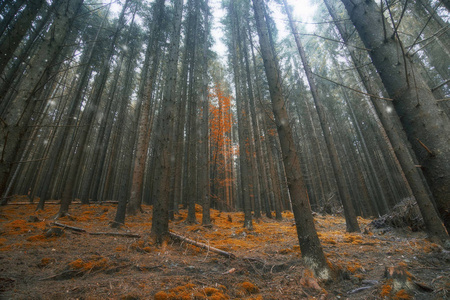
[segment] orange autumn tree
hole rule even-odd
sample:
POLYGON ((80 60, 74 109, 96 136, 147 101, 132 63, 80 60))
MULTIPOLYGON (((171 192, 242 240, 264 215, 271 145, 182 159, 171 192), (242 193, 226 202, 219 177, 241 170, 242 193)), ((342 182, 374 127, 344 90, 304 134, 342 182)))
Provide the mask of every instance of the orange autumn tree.
POLYGON ((231 95, 226 94, 220 83, 216 83, 214 87, 210 90, 209 99, 210 97, 210 116, 209 120, 210 132, 211 158, 212 177, 211 182, 211 195, 218 209, 228 209, 233 207, 232 191, 233 187, 233 154, 235 150, 232 145, 231 134, 233 123, 233 116, 231 108, 231 95))

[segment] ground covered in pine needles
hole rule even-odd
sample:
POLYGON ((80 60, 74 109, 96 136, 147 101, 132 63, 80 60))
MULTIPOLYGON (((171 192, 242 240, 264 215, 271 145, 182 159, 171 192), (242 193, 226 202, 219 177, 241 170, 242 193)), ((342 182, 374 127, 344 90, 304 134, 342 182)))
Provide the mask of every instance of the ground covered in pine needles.
MULTIPOLYGON (((153 244, 148 234, 151 227, 151 206, 143 206, 145 212, 135 217, 128 217, 126 226, 119 230, 111 229, 108 225, 115 215, 116 205, 72 205, 69 217, 60 218, 59 223, 84 229, 85 233, 54 225, 52 218, 60 206, 49 203, 44 211, 34 213, 35 205, 13 204, 25 200, 18 198, 0 209, 0 299, 212 299, 216 300, 229 299, 444 299, 450 296, 450 256, 448 251, 427 240, 424 232, 413 232, 408 229, 377 229, 369 225, 372 220, 358 219, 365 233, 349 234, 345 232, 345 222, 342 216, 316 215, 316 227, 329 261, 338 275, 333 282, 320 282, 303 266, 292 214, 285 211, 282 222, 267 218, 254 222, 254 231, 243 230, 243 213, 211 211, 213 227, 185 224, 186 211, 182 209, 170 226, 170 230, 185 237, 234 254, 237 258, 228 258, 183 242, 172 241, 159 247, 153 244), (130 234, 126 236, 92 235, 97 232, 130 234)), ((200 207, 196 217, 201 220, 200 207)))

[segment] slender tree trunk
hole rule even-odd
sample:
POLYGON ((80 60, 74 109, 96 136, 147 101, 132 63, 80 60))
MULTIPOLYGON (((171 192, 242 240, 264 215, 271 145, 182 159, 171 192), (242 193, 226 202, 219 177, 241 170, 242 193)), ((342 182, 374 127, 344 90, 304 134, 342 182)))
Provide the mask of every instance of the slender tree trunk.
POLYGON ((152 25, 149 32, 151 36, 147 47, 146 56, 141 77, 140 89, 139 94, 139 98, 142 103, 140 112, 138 128, 138 142, 134 160, 134 165, 130 197, 127 210, 130 215, 135 215, 141 210, 142 194, 144 175, 150 138, 150 128, 149 119, 151 110, 153 86, 155 82, 157 70, 159 65, 160 49, 161 28, 164 16, 163 12, 165 0, 158 0, 154 2, 152 25))
POLYGON ((244 227, 252 231, 253 228, 251 209, 251 181, 252 177, 250 175, 251 165, 248 158, 250 150, 248 146, 249 139, 248 126, 248 121, 245 108, 242 83, 241 81, 240 56, 239 27, 239 21, 236 10, 236 1, 230 1, 230 15, 232 27, 232 59, 236 96, 236 101, 238 121, 239 149, 239 154, 241 187, 241 191, 243 199, 244 219, 244 227))
POLYGON ((172 37, 170 42, 167 67, 167 81, 164 90, 162 102, 162 111, 159 119, 160 125, 160 132, 156 133, 157 142, 160 146, 155 148, 161 152, 156 154, 156 158, 160 160, 160 170, 157 171, 161 174, 158 182, 157 191, 157 197, 154 202, 152 225, 152 233, 159 244, 168 238, 169 230, 169 204, 170 198, 171 170, 171 161, 175 159, 174 146, 175 117, 176 115, 176 93, 177 71, 181 24, 183 5, 183 0, 176 0, 174 10, 175 13, 173 25, 171 29, 172 33, 172 37))
POLYGON ((267 26, 264 20, 264 1, 260 0, 253 0, 254 11, 264 65, 269 86, 269 91, 271 96, 274 115, 282 151, 283 161, 286 169, 286 173, 291 197, 299 242, 303 259, 306 265, 314 271, 317 276, 323 279, 330 279, 331 273, 321 246, 315 227, 311 209, 300 169, 299 160, 293 139, 292 130, 289 123, 289 118, 286 111, 282 89, 280 72, 277 66, 275 56, 270 45, 269 35, 267 26))
POLYGON ((2 74, 7 64, 13 55, 27 31, 30 27, 32 22, 35 18, 40 9, 45 1, 43 0, 32 0, 28 1, 26 7, 18 18, 18 20, 14 26, 3 39, 0 45, 0 74, 2 74))
POLYGON ((349 232, 355 232, 360 231, 356 216, 350 197, 347 184, 346 184, 341 163, 338 156, 337 150, 331 136, 330 128, 321 102, 311 69, 297 31, 292 19, 290 9, 287 4, 286 0, 283 0, 287 15, 288 15, 290 26, 295 39, 296 43, 309 84, 322 129, 332 163, 333 172, 338 184, 338 192, 344 208, 344 215, 346 220, 347 230, 349 232))
POLYGON ((190 62, 188 86, 187 109, 186 145, 185 154, 185 181, 186 185, 183 186, 184 192, 184 201, 188 206, 187 222, 191 224, 196 223, 195 206, 197 194, 197 174, 196 163, 197 157, 196 153, 197 145, 196 141, 197 129, 197 113, 196 115, 198 94, 196 90, 197 86, 197 80, 196 80, 198 73, 197 59, 198 25, 199 9, 198 0, 191 0, 189 4, 190 13, 189 20, 191 32, 190 31, 192 42, 187 46, 190 46, 190 62))
POLYGON ((210 157, 209 152, 210 152, 209 141, 209 105, 208 92, 209 94, 208 85, 208 49, 209 51, 208 38, 210 33, 209 22, 209 1, 206 0, 204 4, 205 5, 204 16, 204 26, 203 45, 201 63, 203 67, 202 72, 201 100, 202 108, 202 120, 200 152, 201 153, 200 166, 200 195, 202 206, 202 225, 210 225, 211 221, 210 214, 210 160, 209 162, 210 157))
POLYGON ((36 53, 30 63, 33 67, 22 81, 15 99, 15 106, 5 118, 7 123, 2 122, 1 129, 2 140, 0 144, 2 151, 0 158, 0 195, 3 195, 6 184, 14 161, 20 151, 21 144, 24 137, 27 132, 28 126, 36 104, 34 97, 42 77, 49 67, 53 65, 58 54, 61 50, 64 42, 71 28, 71 26, 81 6, 83 0, 75 0, 73 1, 61 1, 58 7, 53 25, 36 53), (22 115, 17 119, 12 116, 13 111, 20 111, 22 115))
POLYGON ((125 21, 125 11, 130 0, 127 0, 124 5, 118 21, 118 25, 115 31, 104 62, 102 69, 99 74, 99 79, 91 96, 90 107, 82 118, 86 120, 84 123, 89 127, 80 130, 79 133, 78 145, 75 151, 68 167, 68 173, 66 181, 63 188, 61 203, 59 211, 55 218, 62 217, 68 213, 69 207, 73 199, 78 177, 77 175, 80 169, 84 151, 93 123, 98 111, 101 98, 103 94, 110 71, 113 56, 117 40, 125 21))

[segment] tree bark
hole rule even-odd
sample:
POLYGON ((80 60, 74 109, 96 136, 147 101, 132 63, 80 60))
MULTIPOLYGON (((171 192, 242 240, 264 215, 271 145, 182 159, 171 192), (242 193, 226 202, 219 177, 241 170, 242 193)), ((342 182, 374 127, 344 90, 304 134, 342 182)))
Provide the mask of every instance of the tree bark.
POLYGON ((283 0, 291 29, 295 39, 296 43, 308 81, 320 122, 331 160, 334 175, 338 184, 338 188, 339 196, 344 208, 344 214, 348 233, 349 232, 356 232, 360 231, 353 205, 350 198, 350 195, 347 184, 345 180, 342 167, 335 144, 334 144, 323 106, 322 101, 320 98, 312 73, 310 66, 295 26, 293 22, 290 10, 287 4, 286 0, 283 0))
POLYGON ((45 1, 43 0, 32 0, 27 2, 27 4, 25 8, 18 18, 18 21, 14 25, 14 26, 3 39, 0 48, 0 74, 2 74, 7 64, 13 55, 26 33, 29 29, 33 20, 34 20, 37 14, 45 1))
POLYGON ((183 0, 175 0, 174 17, 173 25, 171 29, 172 33, 169 49, 167 69, 167 81, 164 90, 162 102, 162 112, 160 118, 160 132, 157 133, 157 142, 160 146, 156 148, 161 152, 156 154, 156 159, 160 159, 160 170, 158 171, 161 175, 157 189, 157 197, 154 202, 152 225, 152 232, 158 244, 167 239, 169 232, 169 201, 174 200, 170 198, 171 170, 171 161, 175 159, 174 146, 175 117, 176 113, 175 90, 177 79, 177 71, 181 24, 183 5, 183 0))
POLYGON ((366 48, 370 49, 369 53, 388 93, 393 100, 394 107, 401 121, 406 134, 421 165, 422 169, 435 198, 438 210, 448 231, 450 227, 450 169, 450 119, 439 107, 430 89, 424 82, 412 62, 411 58, 405 55, 403 46, 401 42, 388 25, 376 3, 372 0, 365 1, 361 0, 342 0, 352 21, 356 28, 366 48))
POLYGON ((275 55, 270 45, 268 29, 264 19, 264 0, 253 0, 253 4, 256 22, 264 65, 269 87, 274 115, 282 151, 283 160, 285 167, 297 230, 297 233, 303 259, 306 265, 313 270, 318 277, 327 280, 331 278, 331 272, 321 246, 314 224, 314 220, 300 169, 299 160, 293 139, 292 130, 289 123, 289 118, 286 111, 282 89, 280 72, 277 66, 275 55))
POLYGON ((20 84, 18 92, 15 98, 14 106, 6 116, 6 123, 2 122, 1 128, 2 140, 0 144, 2 151, 0 161, 0 195, 3 195, 7 180, 16 157, 19 152, 23 138, 27 132, 29 122, 34 110, 36 103, 34 96, 44 73, 54 64, 54 61, 62 48, 67 35, 70 32, 71 26, 81 6, 83 0, 77 0, 73 1, 62 1, 59 5, 55 17, 54 23, 30 63, 31 67, 29 72, 20 84), (20 112, 19 119, 15 115, 15 110, 20 112))
POLYGON ((153 86, 156 80, 156 75, 160 59, 160 49, 159 44, 161 36, 161 28, 163 20, 163 12, 165 0, 158 0, 154 3, 153 12, 152 25, 149 31, 151 36, 149 40, 146 52, 146 56, 142 71, 138 98, 142 102, 141 106, 138 127, 138 142, 134 160, 134 165, 131 190, 127 211, 130 215, 135 215, 141 210, 142 194, 144 175, 150 138, 150 115, 152 103, 152 98, 153 86))

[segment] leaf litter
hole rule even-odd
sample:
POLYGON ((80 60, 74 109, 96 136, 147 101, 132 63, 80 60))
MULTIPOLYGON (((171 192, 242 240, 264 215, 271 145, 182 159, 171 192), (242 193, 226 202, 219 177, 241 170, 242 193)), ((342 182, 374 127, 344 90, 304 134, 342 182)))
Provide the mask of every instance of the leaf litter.
MULTIPOLYGON (((144 214, 127 217, 126 224, 122 229, 111 229, 108 224, 113 218, 117 207, 113 204, 72 205, 69 216, 59 219, 59 223, 87 230, 82 232, 54 226, 52 218, 57 213, 58 205, 47 205, 44 211, 35 212, 35 205, 9 205, 0 208, 0 299, 254 299, 444 299, 450 295, 450 253, 428 240, 423 232, 414 232, 406 228, 380 231, 370 225, 373 220, 358 218, 364 233, 345 233, 345 219, 341 216, 315 214, 316 227, 331 268, 336 271, 337 277, 331 282, 320 282, 302 263, 292 213, 283 211, 283 221, 266 218, 254 221, 254 230, 243 229, 244 213, 211 211, 212 227, 186 224, 187 211, 182 208, 170 225, 170 230, 191 240, 232 253, 236 258, 228 258, 190 244, 174 240, 159 246, 155 245, 149 235, 151 228, 151 206, 144 205, 144 214), (110 235, 91 235, 86 232, 131 234, 130 236, 110 235)), ((201 221, 201 207, 196 208, 197 221, 201 221)))

